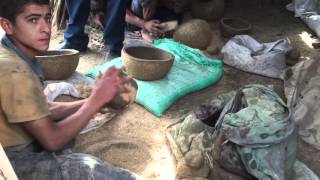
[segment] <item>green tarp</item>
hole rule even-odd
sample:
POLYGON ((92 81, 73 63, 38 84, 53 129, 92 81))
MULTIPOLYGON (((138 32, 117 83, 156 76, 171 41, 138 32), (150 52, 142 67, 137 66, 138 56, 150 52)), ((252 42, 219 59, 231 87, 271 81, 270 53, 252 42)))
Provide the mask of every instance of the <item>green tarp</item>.
MULTIPOLYGON (((167 76, 160 80, 154 81, 146 81, 136 80, 138 85, 138 91, 136 101, 157 116, 161 116, 170 106, 180 98, 187 94, 207 87, 217 82, 221 77, 223 73, 223 63, 219 60, 211 59, 203 55, 201 51, 197 50, 176 42, 170 39, 161 39, 155 41, 153 45, 154 47, 162 49, 173 54, 175 58, 173 66, 167 76)), ((106 63, 87 72, 86 75, 90 77, 95 78, 99 71, 103 72, 111 66, 122 67, 121 58, 118 58, 114 60, 106 63)))

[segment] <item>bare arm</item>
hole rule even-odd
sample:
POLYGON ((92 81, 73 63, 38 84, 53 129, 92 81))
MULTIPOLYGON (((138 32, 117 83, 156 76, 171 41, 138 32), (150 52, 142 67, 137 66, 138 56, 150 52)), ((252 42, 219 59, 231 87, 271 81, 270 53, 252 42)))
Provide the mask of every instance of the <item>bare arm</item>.
POLYGON ((99 109, 101 105, 96 103, 91 100, 81 106, 80 109, 73 114, 62 120, 56 123, 54 122, 48 117, 41 119, 22 123, 22 126, 36 138, 44 148, 50 151, 57 151, 61 149, 71 140, 86 126, 88 122, 99 109))
MULTIPOLYGON (((50 151, 57 151, 61 149, 72 139, 86 126, 89 121, 100 109, 103 105, 111 101, 116 94, 122 91, 124 91, 121 86, 125 83, 129 81, 129 77, 119 77, 121 70, 114 68, 110 68, 97 82, 90 97, 81 104, 81 101, 79 104, 75 103, 73 107, 68 110, 72 111, 75 110, 75 112, 69 116, 58 122, 54 122, 48 117, 32 121, 21 123, 24 128, 37 139, 44 148, 50 151), (77 111, 77 107, 79 107, 77 111)), ((57 107, 56 112, 61 111, 57 107)))
POLYGON ((150 20, 145 20, 138 17, 134 15, 131 11, 127 9, 126 12, 126 22, 128 23, 136 26, 146 30, 149 32, 151 32, 162 33, 160 23, 160 21, 152 19, 150 20))
POLYGON ((126 11, 126 15, 125 18, 126 22, 132 25, 134 25, 143 29, 146 22, 145 20, 138 17, 134 15, 131 11, 127 9, 126 11))
POLYGON ((51 113, 49 117, 51 120, 55 120, 54 121, 63 119, 76 112, 87 100, 88 99, 82 99, 84 100, 80 100, 72 102, 49 102, 49 110, 51 113))

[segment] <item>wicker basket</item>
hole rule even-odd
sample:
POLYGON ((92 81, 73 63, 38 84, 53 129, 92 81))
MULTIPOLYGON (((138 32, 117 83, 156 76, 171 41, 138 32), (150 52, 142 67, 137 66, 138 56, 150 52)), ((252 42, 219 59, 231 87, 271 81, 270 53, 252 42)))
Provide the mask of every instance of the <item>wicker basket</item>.
POLYGON ((157 48, 150 47, 136 46, 131 47, 127 47, 123 48, 121 56, 124 67, 128 74, 137 79, 144 80, 157 80, 161 79, 168 73, 172 66, 174 60, 174 56, 169 53, 157 48))
POLYGON ((41 55, 36 57, 37 60, 40 64, 43 70, 44 74, 46 80, 62 80, 66 79, 72 75, 75 71, 78 65, 79 61, 79 52, 75 50, 69 49, 64 49, 62 50, 57 50, 47 51, 41 55))

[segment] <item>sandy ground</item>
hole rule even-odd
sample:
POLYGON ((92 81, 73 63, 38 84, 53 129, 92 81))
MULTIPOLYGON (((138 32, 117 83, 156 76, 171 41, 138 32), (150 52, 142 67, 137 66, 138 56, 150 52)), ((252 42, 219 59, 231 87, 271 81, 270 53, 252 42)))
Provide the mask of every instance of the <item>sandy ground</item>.
MULTIPOLYGON (((174 160, 166 143, 164 133, 167 126, 177 121, 186 114, 205 102, 221 93, 236 89, 247 84, 258 83, 266 85, 273 85, 277 92, 283 96, 283 85, 281 81, 247 73, 225 66, 224 69, 224 75, 218 84, 188 95, 182 98, 178 101, 160 118, 156 117, 141 106, 137 104, 132 105, 109 122, 98 129, 89 133, 79 136, 77 139, 75 150, 79 152, 83 152, 92 154, 102 159, 121 167, 126 168, 148 179, 164 179, 169 180, 175 178, 175 169, 174 160)), ((253 28, 250 34, 259 41, 264 42, 274 41, 283 38, 289 40, 292 46, 298 48, 304 58, 314 58, 318 57, 319 51, 314 49, 310 46, 310 30, 298 19, 293 17, 293 15, 277 5, 271 6, 269 2, 265 3, 261 3, 257 1, 250 1, 249 5, 247 4, 232 4, 227 7, 225 17, 239 17, 243 18, 252 24, 253 28)), ((81 60, 77 71, 84 72, 97 65, 104 63, 105 53, 95 48, 81 55, 81 60)), ((320 153, 309 147, 305 150, 300 150, 298 157, 302 160, 313 170, 320 176, 320 153)), ((221 38, 219 27, 217 22, 210 22, 214 35, 211 45, 217 45, 221 47, 228 39, 221 38)), ((59 34, 53 38, 53 46, 62 41, 62 36, 59 34)), ((305 143, 300 143, 300 147, 307 147, 305 143)))

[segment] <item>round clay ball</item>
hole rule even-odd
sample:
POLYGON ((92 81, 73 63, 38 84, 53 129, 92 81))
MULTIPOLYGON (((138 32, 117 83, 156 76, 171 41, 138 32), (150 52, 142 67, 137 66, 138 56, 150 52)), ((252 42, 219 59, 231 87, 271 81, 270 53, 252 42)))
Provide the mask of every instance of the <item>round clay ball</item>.
POLYGON ((185 159, 188 166, 193 168, 198 169, 203 166, 204 160, 204 158, 202 152, 198 150, 192 150, 188 152, 187 152, 185 156, 185 159))
POLYGON ((202 50, 206 49, 209 44, 210 44, 212 37, 212 32, 210 26, 205 20, 198 19, 195 19, 188 21, 180 25, 173 35, 173 39, 178 42, 182 43, 193 48, 201 49, 202 50))
POLYGON ((297 63, 298 63, 301 56, 300 51, 299 51, 295 48, 293 48, 289 50, 286 54, 286 64, 289 66, 293 66, 297 63))
POLYGON ((128 83, 124 84, 124 87, 129 91, 121 93, 116 95, 109 104, 110 107, 116 109, 122 109, 128 105, 134 102, 135 101, 138 87, 136 81, 133 79, 131 79, 128 83))

